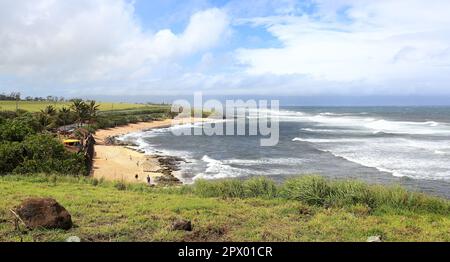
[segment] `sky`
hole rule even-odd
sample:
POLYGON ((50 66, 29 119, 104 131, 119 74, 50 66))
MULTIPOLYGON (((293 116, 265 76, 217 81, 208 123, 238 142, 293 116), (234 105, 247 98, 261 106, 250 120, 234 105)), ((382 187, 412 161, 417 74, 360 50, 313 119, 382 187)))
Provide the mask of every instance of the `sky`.
POLYGON ((178 95, 187 96, 199 91, 207 95, 234 96, 374 96, 450 97, 450 0, 280 0, 276 1, 262 0, 191 0, 0 0, 0 92, 20 91, 25 95, 39 96, 54 95, 70 97, 84 96, 139 97, 178 95))

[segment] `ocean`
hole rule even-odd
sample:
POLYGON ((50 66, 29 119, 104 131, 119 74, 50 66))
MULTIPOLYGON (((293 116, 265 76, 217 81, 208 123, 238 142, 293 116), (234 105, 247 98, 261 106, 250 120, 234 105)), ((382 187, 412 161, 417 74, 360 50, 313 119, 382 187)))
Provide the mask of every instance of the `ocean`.
POLYGON ((174 136, 171 131, 175 128, 191 129, 202 128, 202 124, 187 125, 160 129, 126 135, 123 139, 134 142, 148 154, 163 154, 183 157, 188 162, 180 164, 181 170, 176 174, 186 183, 191 183, 197 179, 211 179, 234 178, 244 179, 256 176, 265 176, 281 182, 290 177, 309 174, 316 174, 332 178, 358 179, 366 182, 391 185, 401 185, 413 190, 450 198, 450 107, 283 107, 277 113, 279 117, 280 134, 279 143, 272 147, 260 147, 260 136, 174 136))

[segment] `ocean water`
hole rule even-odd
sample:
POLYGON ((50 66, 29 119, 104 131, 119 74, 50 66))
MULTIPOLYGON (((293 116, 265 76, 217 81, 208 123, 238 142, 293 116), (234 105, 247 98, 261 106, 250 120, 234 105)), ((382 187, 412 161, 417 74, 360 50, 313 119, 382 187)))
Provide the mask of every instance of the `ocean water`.
POLYGON ((122 138, 136 143, 149 154, 163 154, 180 156, 188 161, 181 165, 182 169, 177 175, 188 184, 198 179, 245 178, 256 176, 265 176, 281 181, 293 176, 309 174, 318 174, 333 178, 354 178, 371 183, 392 184, 399 184, 412 189, 450 198, 450 107, 285 107, 278 112, 280 123, 280 139, 278 145, 271 147, 260 147, 261 136, 176 136, 171 133, 173 128, 196 129, 202 128, 201 124, 187 125, 130 134, 122 138))

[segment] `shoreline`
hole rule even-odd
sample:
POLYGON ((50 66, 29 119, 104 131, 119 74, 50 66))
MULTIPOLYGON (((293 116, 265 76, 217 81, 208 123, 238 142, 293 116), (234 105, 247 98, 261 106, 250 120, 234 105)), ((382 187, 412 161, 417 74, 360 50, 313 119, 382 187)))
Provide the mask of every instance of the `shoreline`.
POLYGON ((121 181, 129 183, 147 183, 147 176, 149 176, 152 184, 162 184, 166 185, 183 183, 171 173, 176 170, 176 162, 184 161, 182 159, 170 156, 148 155, 133 149, 130 145, 114 143, 116 137, 132 133, 146 131, 154 129, 171 127, 174 124, 183 124, 204 122, 206 118, 191 118, 189 119, 181 119, 177 120, 169 119, 147 122, 143 122, 107 129, 100 129, 93 135, 96 141, 95 148, 95 154, 91 176, 93 178, 111 181, 121 181))

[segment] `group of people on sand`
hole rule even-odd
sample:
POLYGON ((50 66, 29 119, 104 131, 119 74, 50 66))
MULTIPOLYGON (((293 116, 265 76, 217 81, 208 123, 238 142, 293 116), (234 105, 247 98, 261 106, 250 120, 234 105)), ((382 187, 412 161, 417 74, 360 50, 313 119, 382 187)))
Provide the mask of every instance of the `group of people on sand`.
MULTIPOLYGON (((147 175, 146 181, 147 179, 147 183, 150 187, 152 185, 151 183, 151 179, 149 175, 147 175)), ((135 176, 136 181, 137 180, 139 179, 139 175, 137 173, 135 176)), ((136 164, 139 168, 140 165, 140 161, 137 161, 136 164)), ((130 157, 130 161, 133 161, 133 159, 131 155, 128 157, 130 157)))
MULTIPOLYGON (((150 187, 152 185, 151 180, 151 178, 148 174, 146 179, 147 181, 147 183, 150 187)), ((140 179, 139 178, 138 174, 136 174, 135 177, 136 180, 140 179)))

